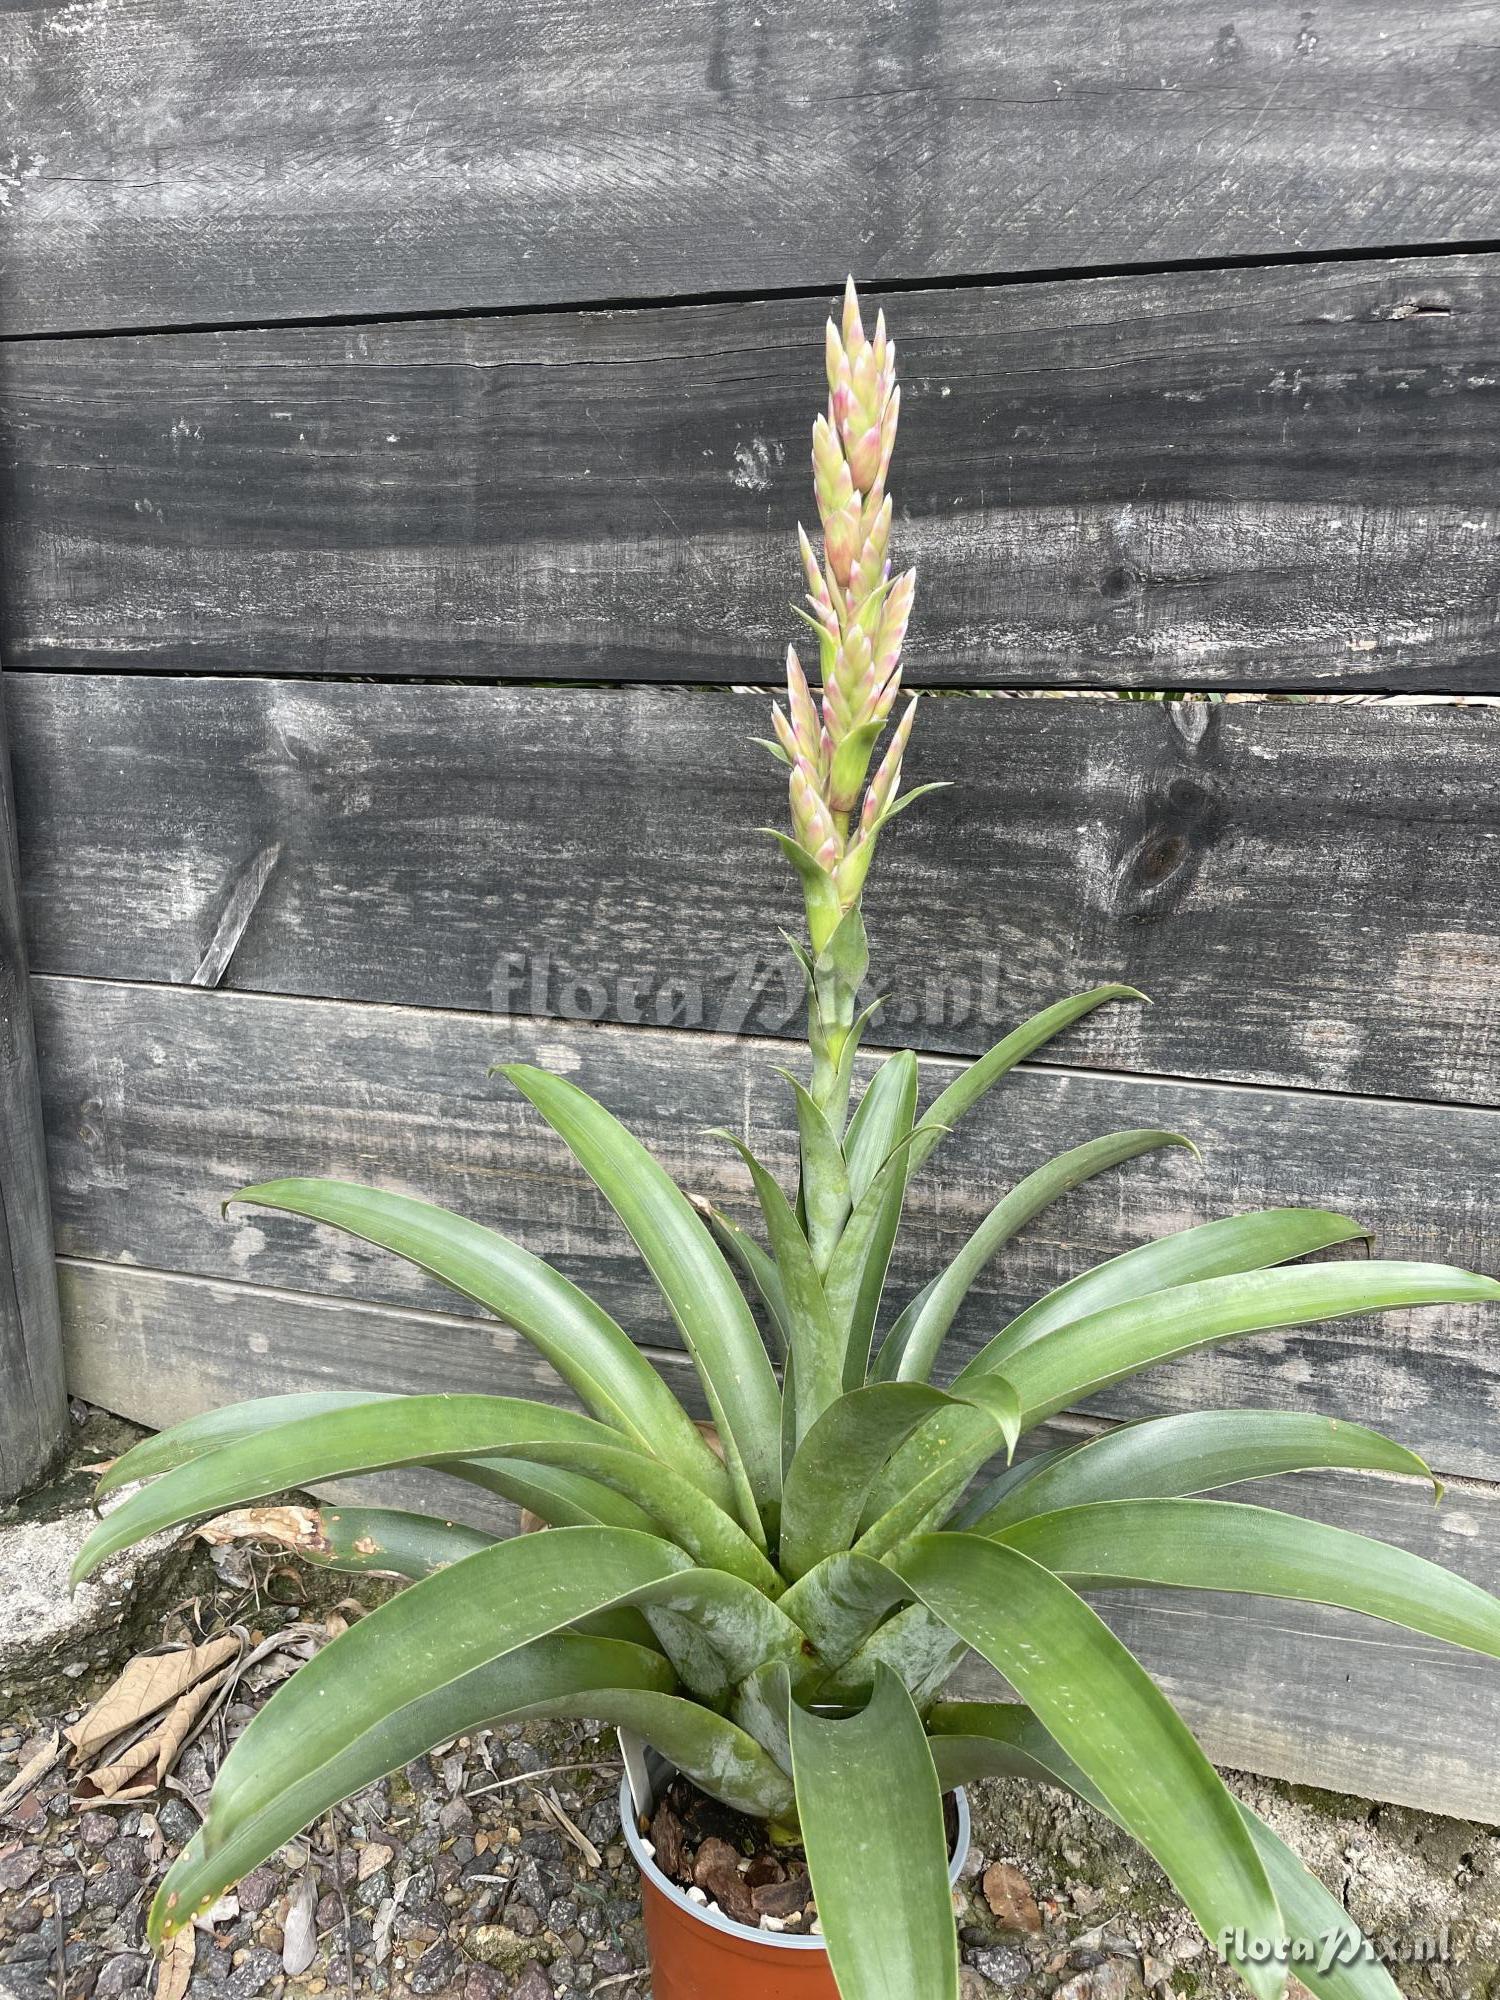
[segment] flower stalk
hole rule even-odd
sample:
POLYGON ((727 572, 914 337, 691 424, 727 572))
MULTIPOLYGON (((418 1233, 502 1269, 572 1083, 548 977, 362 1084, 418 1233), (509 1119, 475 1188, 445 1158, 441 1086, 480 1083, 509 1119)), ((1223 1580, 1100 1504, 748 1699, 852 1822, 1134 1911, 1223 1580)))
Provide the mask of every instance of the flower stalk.
POLYGON ((812 443, 814 487, 823 539, 822 559, 799 523, 799 545, 807 586, 807 609, 798 612, 816 635, 822 695, 815 698, 796 648, 788 646, 786 705, 773 704, 774 753, 788 765, 792 836, 777 835, 803 886, 810 946, 796 948, 808 981, 813 1100, 841 1128, 847 1112, 850 1073, 861 1027, 857 998, 869 964, 860 900, 880 831, 918 792, 900 795, 902 763, 914 720, 915 700, 906 705, 872 779, 869 768, 901 690, 901 653, 916 591, 914 568, 892 577, 888 551, 893 508, 886 484, 897 434, 900 395, 895 376, 895 347, 879 314, 872 338, 865 333, 853 278, 848 279, 839 326, 830 317, 826 329, 827 408, 814 421, 812 443))

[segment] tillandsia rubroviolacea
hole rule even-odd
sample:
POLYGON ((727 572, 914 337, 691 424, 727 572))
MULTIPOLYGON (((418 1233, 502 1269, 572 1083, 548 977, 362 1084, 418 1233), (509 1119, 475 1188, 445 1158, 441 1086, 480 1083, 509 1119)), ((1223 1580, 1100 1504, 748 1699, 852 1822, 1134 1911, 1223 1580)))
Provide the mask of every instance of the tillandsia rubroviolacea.
POLYGON ((1411 1553, 1284 1512, 1196 1496, 1273 1474, 1330 1467, 1431 1478, 1419 1457, 1374 1431, 1292 1410, 1227 1409, 1163 1416, 1089 1435, 1039 1428, 1105 1387, 1175 1357, 1239 1336, 1389 1307, 1496 1300, 1500 1284, 1447 1266, 1389 1261, 1297 1262, 1367 1233, 1344 1215, 1294 1207, 1223 1217, 1141 1245, 1053 1289, 950 1366, 946 1344, 981 1270, 1049 1203, 1089 1178, 1186 1139, 1157 1129, 1107 1133, 1025 1173, 916 1293, 888 1312, 885 1280, 909 1179, 1013 1067, 1101 1005, 1141 997, 1111 985, 1059 1002, 1016 1029, 921 1109, 915 1054, 889 1054, 853 1094, 866 949, 859 900, 879 832, 897 809, 910 707, 868 775, 895 708, 913 578, 889 575, 887 477, 897 424, 894 352, 881 323, 867 340, 852 289, 828 341, 829 407, 813 433, 823 555, 802 544, 823 683, 820 707, 793 653, 776 747, 790 766, 793 859, 807 899, 811 1080, 791 1080, 800 1170, 790 1191, 741 1141, 764 1232, 694 1205, 641 1143, 577 1085, 522 1063, 504 1069, 626 1224, 692 1362, 723 1451, 722 1462, 623 1327, 560 1273, 497 1231, 393 1191, 327 1180, 280 1180, 245 1189, 242 1200, 340 1228, 405 1258, 503 1319, 557 1370, 576 1407, 510 1397, 306 1389, 209 1412, 139 1445, 104 1474, 100 1496, 132 1486, 79 1556, 79 1577, 142 1536, 271 1495, 394 1466, 432 1466, 533 1509, 552 1532, 509 1541, 439 1518, 378 1508, 323 1507, 309 1556, 336 1569, 385 1571, 410 1584, 305 1664, 249 1723, 222 1765, 205 1822, 172 1867, 150 1912, 153 1940, 177 1930, 320 1813, 445 1739, 506 1718, 579 1715, 639 1732, 707 1794, 801 1832, 831 1967, 844 2000, 956 2000, 960 1973, 943 1835, 942 1788, 990 1773, 1018 1774, 1074 1793, 1136 1835, 1261 2000, 1283 1993, 1289 1956, 1317 2000, 1400 2000, 1346 1912, 1263 1822, 1231 1796, 1162 1692, 1084 1599, 1094 1587, 1224 1590, 1334 1604, 1500 1658, 1500 1600, 1411 1553), (970 1647, 1006 1677, 1019 1700, 1005 1705, 943 1700, 944 1683, 970 1647))

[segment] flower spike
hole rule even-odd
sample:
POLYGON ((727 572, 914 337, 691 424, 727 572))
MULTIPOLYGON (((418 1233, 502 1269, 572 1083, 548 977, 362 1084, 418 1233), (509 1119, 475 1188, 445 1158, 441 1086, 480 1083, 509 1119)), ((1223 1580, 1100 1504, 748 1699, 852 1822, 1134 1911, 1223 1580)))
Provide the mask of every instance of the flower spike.
POLYGON ((902 761, 912 728, 916 703, 909 704, 872 778, 869 774, 877 746, 901 692, 901 655, 914 601, 915 571, 892 577, 889 554, 894 505, 886 487, 900 416, 894 350, 881 312, 868 337, 852 277, 845 288, 839 319, 829 318, 824 333, 828 402, 811 427, 813 482, 823 537, 822 559, 800 525, 797 539, 807 587, 807 621, 818 633, 822 700, 815 699, 794 648, 787 649, 787 704, 772 713, 777 740, 790 765, 791 819, 814 940, 814 1095, 823 1103, 831 1089, 866 960, 857 910, 878 831, 897 809, 902 761), (846 940, 837 964, 823 962, 833 923, 846 940))

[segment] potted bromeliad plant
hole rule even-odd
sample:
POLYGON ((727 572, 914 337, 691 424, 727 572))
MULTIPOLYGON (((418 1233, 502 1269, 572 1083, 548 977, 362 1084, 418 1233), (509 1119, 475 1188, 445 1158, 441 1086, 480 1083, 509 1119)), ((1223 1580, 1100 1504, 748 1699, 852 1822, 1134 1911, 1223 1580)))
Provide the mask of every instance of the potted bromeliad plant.
POLYGON ((1345 1912, 1263 1822, 1232 1798, 1165 1696, 1079 1593, 1099 1584, 1248 1592, 1337 1605, 1500 1656, 1500 1601, 1442 1568, 1352 1533, 1204 1492, 1291 1470, 1336 1467, 1429 1477, 1417 1456, 1367 1429, 1298 1412, 1241 1409, 1162 1417, 1018 1456, 1024 1434, 1110 1383, 1227 1338, 1379 1309, 1500 1298, 1496 1282, 1437 1264, 1301 1260, 1364 1233, 1341 1214, 1291 1208, 1227 1217, 1133 1249, 1036 1300, 940 1387, 944 1339, 979 1272, 1044 1206, 1090 1177, 1183 1138, 1153 1129, 1109 1133, 1021 1178, 941 1271, 893 1315, 881 1308, 907 1183, 1007 1072, 1099 1006, 1142 997, 1112 985, 1057 1003, 1009 1035, 923 1108, 914 1055, 893 1053, 855 1090, 867 956, 860 892, 884 828, 919 792, 899 790, 915 705, 894 717, 914 576, 891 574, 888 475, 898 416, 893 347, 881 321, 867 338, 852 287, 827 341, 828 404, 812 435, 823 557, 801 536, 822 700, 792 652, 772 750, 789 769, 791 834, 776 834, 806 898, 810 1069, 788 1081, 801 1148, 798 1184, 786 1188, 737 1140, 764 1218, 763 1238, 692 1201, 611 1113, 572 1083, 522 1064, 504 1070, 569 1150, 635 1239, 699 1376, 713 1426, 695 1425, 620 1326, 564 1277, 501 1234, 404 1195, 329 1180, 286 1180, 246 1189, 243 1200, 341 1228, 413 1262, 515 1327, 558 1370, 581 1410, 501 1396, 298 1392, 226 1408, 144 1442, 112 1467, 100 1491, 136 1487, 107 1514, 78 1560, 79 1576, 142 1536, 283 1491, 392 1466, 433 1466, 530 1507, 551 1531, 510 1540, 395 1510, 324 1509, 321 1561, 412 1581, 301 1668, 248 1725, 223 1764, 205 1823, 167 1875, 149 1918, 159 1943, 326 1809, 445 1739, 506 1718, 574 1715, 635 1732, 673 1781, 673 1838, 648 1848, 649 1781, 625 1799, 626 1828, 643 1868, 657 2000, 806 1993, 860 2000, 956 2000, 958 1960, 950 1886, 963 1836, 944 1796, 981 1774, 1015 1773, 1074 1792, 1138 1838, 1258 1996, 1281 1994, 1288 1960, 1322 2000, 1396 1995, 1345 1912), (713 1901, 672 1876, 696 1804, 700 1826, 730 1826, 713 1901), (969 1648, 994 1665, 1019 1699, 1007 1705, 944 1701, 943 1686, 969 1648))

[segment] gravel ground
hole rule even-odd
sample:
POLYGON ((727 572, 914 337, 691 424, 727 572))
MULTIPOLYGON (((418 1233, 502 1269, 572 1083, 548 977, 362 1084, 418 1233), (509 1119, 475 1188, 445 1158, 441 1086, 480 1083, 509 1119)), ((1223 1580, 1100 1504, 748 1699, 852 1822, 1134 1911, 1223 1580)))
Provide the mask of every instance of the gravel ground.
MULTIPOLYGON (((612 1736, 551 1722, 503 1728, 447 1745, 350 1801, 248 1878, 199 1925, 187 1993, 194 2000, 303 1996, 544 2000, 600 1995, 650 2000, 636 1875, 617 1825, 618 1753, 612 1736)), ((1222 1969, 1156 1869, 1089 1811, 1049 1793, 998 1782, 973 1791, 974 1842, 957 1894, 965 2000, 1211 2000, 1244 1990, 1222 1969)), ((180 1758, 162 1791, 120 1806, 74 1802, 75 1775, 63 1757, 0 1813, 0 2000, 149 2000, 159 1976, 142 1938, 153 1886, 196 1826, 223 1749, 268 1692, 244 1679, 180 1758)), ((1319 1872, 1361 1922, 1401 1946, 1434 1937, 1447 1954, 1435 1964, 1392 1968, 1413 2000, 1500 2000, 1500 1835, 1489 1829, 1231 1775, 1231 1782, 1319 1872)), ((240 1627, 255 1644, 298 1626, 304 1649, 355 1612, 347 1579, 288 1568, 281 1559, 199 1549, 163 1570, 158 1602, 133 1605, 111 1648, 91 1642, 85 1660, 49 1661, 43 1684, 0 1703, 0 1791, 143 1648, 240 1627)), ((381 1588, 359 1579, 358 1598, 372 1604, 381 1588)))

